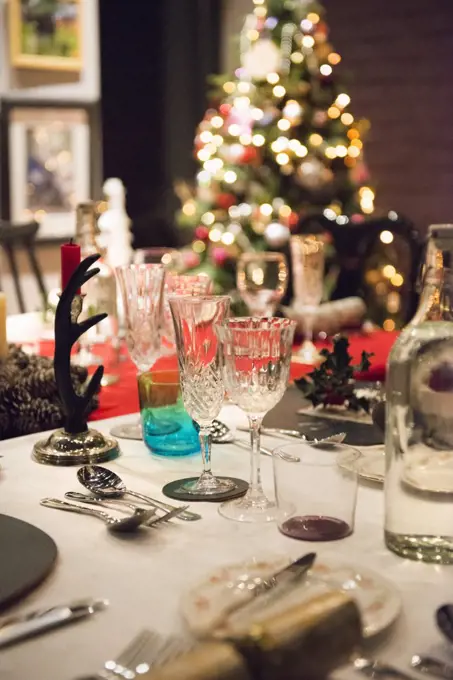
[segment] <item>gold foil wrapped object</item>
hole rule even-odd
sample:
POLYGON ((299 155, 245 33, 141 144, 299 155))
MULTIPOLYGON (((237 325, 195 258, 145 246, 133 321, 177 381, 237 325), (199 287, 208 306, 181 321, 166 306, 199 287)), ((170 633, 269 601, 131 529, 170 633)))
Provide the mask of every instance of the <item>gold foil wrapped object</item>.
POLYGON ((302 680, 326 677, 335 668, 347 662, 362 640, 360 615, 356 604, 342 592, 332 591, 264 620, 245 631, 239 631, 230 637, 213 641, 200 642, 194 649, 163 666, 142 676, 143 680, 302 680))

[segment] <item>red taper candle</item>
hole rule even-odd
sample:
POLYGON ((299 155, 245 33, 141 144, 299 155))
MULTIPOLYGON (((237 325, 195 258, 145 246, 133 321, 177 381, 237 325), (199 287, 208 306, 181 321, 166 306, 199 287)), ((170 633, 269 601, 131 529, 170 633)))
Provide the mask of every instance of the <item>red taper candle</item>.
MULTIPOLYGON (((81 247, 71 239, 69 243, 63 244, 61 247, 61 290, 65 289, 72 275, 80 263, 81 259, 81 247)), ((80 293, 80 289, 76 292, 80 293)))

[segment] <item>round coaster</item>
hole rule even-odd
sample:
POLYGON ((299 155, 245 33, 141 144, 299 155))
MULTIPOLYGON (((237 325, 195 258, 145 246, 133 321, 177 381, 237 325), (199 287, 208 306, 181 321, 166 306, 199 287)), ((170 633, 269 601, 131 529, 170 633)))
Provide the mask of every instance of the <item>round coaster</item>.
POLYGON ((162 490, 165 495, 173 499, 188 501, 221 502, 243 496, 248 490, 249 484, 243 480, 231 477, 219 477, 219 479, 230 479, 235 482, 236 487, 228 491, 209 495, 203 495, 190 493, 181 488, 183 484, 189 482, 196 481, 198 477, 193 477, 176 480, 165 485, 162 490))

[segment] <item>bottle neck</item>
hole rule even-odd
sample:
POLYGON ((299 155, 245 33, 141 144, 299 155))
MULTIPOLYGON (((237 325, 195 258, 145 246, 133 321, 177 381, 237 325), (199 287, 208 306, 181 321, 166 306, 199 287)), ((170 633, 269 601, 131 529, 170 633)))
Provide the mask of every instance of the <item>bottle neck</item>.
POLYGON ((93 212, 86 210, 84 211, 79 211, 77 218, 76 232, 77 236, 77 241, 81 248, 82 257, 99 251, 97 240, 97 228, 94 210, 93 212))
POLYGON ((443 263, 449 264, 449 266, 439 266, 439 264, 427 268, 423 287, 418 308, 412 323, 417 324, 426 322, 445 321, 453 321, 453 260, 452 253, 448 252, 446 257, 441 258, 443 263))

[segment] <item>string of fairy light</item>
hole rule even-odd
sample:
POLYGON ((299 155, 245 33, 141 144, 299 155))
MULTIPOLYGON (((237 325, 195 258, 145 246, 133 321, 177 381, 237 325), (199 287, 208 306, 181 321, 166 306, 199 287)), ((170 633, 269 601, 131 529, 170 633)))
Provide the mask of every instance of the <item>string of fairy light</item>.
MULTIPOLYGON (((259 84, 259 93, 251 75, 243 68, 238 69, 235 78, 223 83, 225 100, 218 110, 212 110, 200 124, 195 142, 197 158, 202 166, 197 176, 198 187, 208 189, 215 184, 234 190, 247 154, 251 157, 265 146, 283 175, 312 172, 314 163, 322 164, 322 172, 331 174, 330 163, 342 160, 346 168, 353 169, 362 158, 363 148, 360 125, 349 110, 351 99, 345 91, 335 94, 332 101, 319 113, 326 122, 339 120, 344 127, 341 134, 327 131, 322 135, 323 125, 318 125, 320 132, 311 132, 302 140, 293 136, 293 129, 298 128, 304 117, 304 107, 294 97, 287 75, 291 64, 299 65, 305 62, 308 69, 321 80, 330 78, 341 61, 341 55, 332 49, 314 49, 327 43, 320 15, 315 12, 308 12, 299 25, 289 24, 283 27, 278 68, 269 70, 259 84), (274 113, 271 126, 266 123, 266 111, 258 95, 267 87, 265 100, 273 99, 274 113)), ((245 251, 250 243, 241 226, 242 221, 248 220, 255 234, 264 234, 268 225, 275 221, 289 228, 297 218, 291 206, 281 197, 275 197, 269 202, 254 203, 250 200, 227 207, 228 220, 218 221, 214 209, 208 209, 199 216, 200 224, 207 229, 207 240, 231 249, 236 243, 245 251)), ((247 50, 262 39, 262 29, 274 29, 278 19, 268 15, 266 0, 254 0, 253 16, 246 23, 241 42, 247 50)), ((379 270, 373 270, 370 274, 377 287, 388 283, 397 288, 403 284, 404 278, 391 264, 379 270)), ((360 186, 357 191, 357 200, 363 215, 371 215, 374 211, 375 194, 370 186, 360 186)), ((349 216, 344 213, 340 203, 333 201, 323 211, 325 217, 342 225, 361 215, 349 216)), ((199 210, 193 196, 183 202, 182 213, 188 217, 195 216, 199 210)), ((193 252, 200 254, 206 250, 207 244, 204 238, 196 238, 192 245, 193 252)), ((386 245, 394 241, 391 231, 382 231, 381 242, 386 245)), ((400 302, 398 297, 390 301, 389 313, 398 308, 400 302)), ((392 319, 387 319, 388 330, 392 329, 392 319)))

